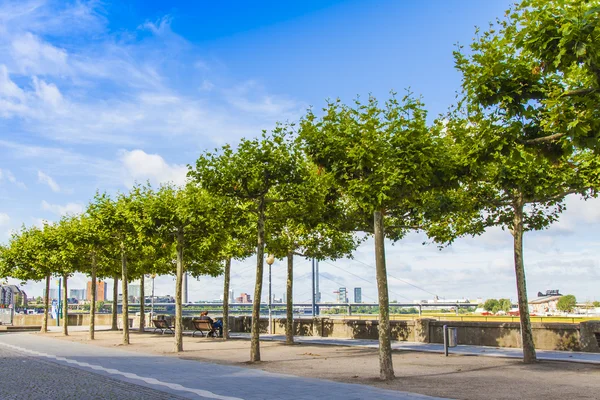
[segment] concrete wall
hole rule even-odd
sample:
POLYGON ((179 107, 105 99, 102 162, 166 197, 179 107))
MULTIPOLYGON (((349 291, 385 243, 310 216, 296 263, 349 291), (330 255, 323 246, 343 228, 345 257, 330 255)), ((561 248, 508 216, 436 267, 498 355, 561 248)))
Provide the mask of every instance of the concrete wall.
MULTIPOLYGON (((30 315, 16 314, 13 321, 13 325, 22 326, 42 326, 43 314, 30 315)), ((89 314, 70 314, 68 317, 68 325, 72 326, 89 325, 89 314)), ((96 314, 95 319, 95 325, 111 325, 112 321, 111 314, 96 314)), ((57 321, 49 317, 48 322, 49 326, 55 326, 57 321)), ((61 326, 64 319, 61 319, 61 326)))
MULTIPOLYGON (((520 323, 475 322, 431 321, 429 325, 430 331, 430 343, 443 343, 443 325, 457 328, 458 344, 521 348, 520 323)), ((533 338, 537 349, 552 350, 567 350, 578 351, 582 350, 580 338, 580 326, 576 324, 550 323, 532 323, 533 338)))
MULTIPOLYGON (((390 322, 392 340, 421 342, 426 343, 443 343, 443 325, 457 328, 458 338, 458 344, 504 347, 521 347, 520 323, 439 321, 424 318, 415 320, 395 320, 390 322)), ((578 324, 550 323, 532 323, 534 341, 537 349, 600 352, 600 321, 591 321, 578 324)), ((378 322, 373 320, 335 319, 319 318, 304 318, 294 319, 295 336, 314 336, 361 339, 378 339, 378 322)), ((251 317, 230 317, 230 324, 232 332, 251 332, 251 317)), ((273 319, 273 334, 285 335, 285 319, 273 319)), ((261 333, 267 332, 268 320, 261 318, 261 333)))

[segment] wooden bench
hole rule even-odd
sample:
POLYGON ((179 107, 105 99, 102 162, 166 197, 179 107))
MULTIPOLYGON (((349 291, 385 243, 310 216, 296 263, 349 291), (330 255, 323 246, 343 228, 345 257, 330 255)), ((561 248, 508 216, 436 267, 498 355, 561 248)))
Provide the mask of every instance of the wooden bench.
POLYGON ((154 331, 155 334, 157 330, 160 330, 163 335, 166 331, 167 331, 172 334, 176 333, 173 331, 174 327, 174 326, 169 325, 166 320, 158 319, 153 319, 152 321, 155 328, 154 331))
POLYGON ((215 336, 218 335, 216 331, 209 320, 192 320, 193 326, 194 326, 194 330, 192 334, 192 337, 194 337, 196 332, 200 332, 200 336, 211 335, 211 334, 215 336))

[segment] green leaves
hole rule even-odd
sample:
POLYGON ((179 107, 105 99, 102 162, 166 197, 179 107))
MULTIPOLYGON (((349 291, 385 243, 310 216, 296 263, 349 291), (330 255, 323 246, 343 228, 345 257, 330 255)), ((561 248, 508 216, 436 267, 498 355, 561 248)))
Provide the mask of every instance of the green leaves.
POLYGON ((600 117, 595 89, 599 87, 592 68, 586 63, 593 48, 600 49, 597 41, 592 40, 598 28, 591 19, 599 16, 585 13, 598 6, 598 2, 539 0, 527 0, 519 4, 506 20, 498 23, 497 29, 490 29, 471 45, 471 54, 455 53, 457 68, 463 73, 462 96, 457 107, 449 116, 449 134, 462 153, 469 156, 462 162, 467 172, 460 188, 475 196, 454 196, 465 201, 463 216, 446 226, 455 232, 479 234, 485 227, 495 225, 511 228, 515 199, 520 198, 529 206, 525 208, 524 223, 526 230, 543 229, 556 220, 564 207, 562 203, 565 196, 571 193, 587 196, 596 194, 598 186, 597 153, 599 141, 600 117), (579 88, 585 88, 582 92, 574 93, 579 88), (465 220, 473 222, 465 227, 465 220))
POLYGON ((324 110, 324 115, 319 119, 311 110, 301 123, 300 135, 311 158, 331 176, 349 203, 347 208, 355 210, 356 216, 361 222, 359 229, 372 233, 372 212, 382 210, 387 216, 387 236, 394 240, 400 239, 407 231, 423 224, 423 217, 420 207, 423 203, 423 199, 429 191, 452 184, 456 172, 452 162, 452 144, 445 139, 440 129, 427 127, 425 108, 420 100, 408 94, 400 101, 393 95, 382 108, 374 97, 370 97, 366 105, 357 100, 352 108, 338 101, 330 103, 324 110))
MULTIPOLYGON (((222 245, 227 239, 225 226, 227 222, 226 217, 226 211, 220 203, 218 198, 209 195, 207 191, 193 184, 189 184, 181 188, 170 185, 163 185, 157 191, 146 190, 143 205, 145 216, 144 223, 148 233, 155 236, 163 246, 182 247, 186 258, 186 270, 194 276, 206 275, 217 276, 222 272, 222 245)), ((166 264, 171 268, 170 273, 175 273, 174 263, 166 264)))

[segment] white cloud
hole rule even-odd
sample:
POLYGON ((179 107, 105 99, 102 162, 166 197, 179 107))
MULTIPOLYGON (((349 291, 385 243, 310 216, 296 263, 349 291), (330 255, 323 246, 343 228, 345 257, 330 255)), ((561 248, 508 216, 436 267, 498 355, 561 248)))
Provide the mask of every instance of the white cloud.
POLYGON ((53 192, 60 192, 60 187, 54 179, 48 175, 43 172, 38 170, 38 182, 45 184, 49 186, 53 192))
POLYGON ((14 38, 11 44, 12 57, 17 69, 20 73, 27 74, 27 73, 36 75, 41 74, 60 74, 68 71, 67 56, 67 52, 63 49, 57 48, 43 41, 34 34, 28 32, 14 38))
POLYGON ((16 179, 14 175, 10 170, 6 169, 0 169, 0 181, 1 183, 4 179, 5 180, 12 184, 16 185, 21 188, 25 189, 26 185, 22 182, 16 179))
POLYGON ((62 96, 57 86, 51 83, 49 84, 44 81, 37 78, 38 77, 33 77, 33 82, 35 90, 36 95, 44 104, 52 106, 54 108, 58 108, 62 102, 62 96))
POLYGON ((0 95, 7 98, 11 98, 23 101, 25 96, 23 91, 10 79, 8 71, 6 65, 0 65, 0 95))
POLYGON ((276 96, 268 94, 263 87, 254 81, 247 81, 242 84, 223 91, 226 99, 230 105, 242 111, 252 113, 257 113, 265 115, 277 115, 280 120, 291 119, 297 119, 307 107, 291 99, 281 96, 276 96))
POLYGON ((40 2, 25 2, 17 4, 0 4, 0 118, 15 118, 21 131, 69 143, 97 142, 123 146, 137 146, 177 135, 183 140, 196 144, 199 140, 208 139, 220 144, 225 137, 229 140, 256 134, 273 126, 276 121, 297 118, 306 107, 289 97, 271 94, 257 82, 251 81, 239 84, 224 81, 217 62, 215 69, 200 57, 201 50, 172 31, 170 27, 171 18, 167 15, 156 22, 147 22, 138 27, 153 33, 149 38, 139 31, 116 33, 108 32, 100 3, 53 4, 40 2), (173 67, 178 71, 177 75, 190 75, 188 81, 201 90, 195 91, 169 80, 173 67), (74 35, 78 37, 80 41, 63 40, 74 35), (213 82, 220 82, 220 90, 213 82), (171 55, 165 59, 165 50, 171 55))
POLYGON ((59 216, 72 215, 81 214, 84 210, 84 205, 77 203, 68 203, 63 206, 49 203, 44 200, 41 205, 43 210, 51 212, 59 216))
POLYGON ((132 151, 121 151, 119 157, 124 169, 125 176, 124 177, 126 185, 131 185, 136 182, 143 182, 148 180, 152 183, 162 183, 171 182, 180 185, 184 184, 186 180, 187 168, 185 165, 169 164, 158 154, 148 154, 142 150, 137 149, 132 151))
POLYGON ((8 214, 4 213, 0 213, 0 226, 3 226, 8 225, 9 221, 10 223, 10 218, 8 214))

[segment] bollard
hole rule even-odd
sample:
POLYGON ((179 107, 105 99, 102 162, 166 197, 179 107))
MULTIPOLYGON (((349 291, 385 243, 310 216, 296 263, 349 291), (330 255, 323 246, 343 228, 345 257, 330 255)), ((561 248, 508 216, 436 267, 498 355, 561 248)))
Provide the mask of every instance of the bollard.
POLYGON ((449 340, 448 331, 448 325, 443 325, 443 337, 444 347, 444 351, 446 358, 448 355, 448 338, 449 340))

